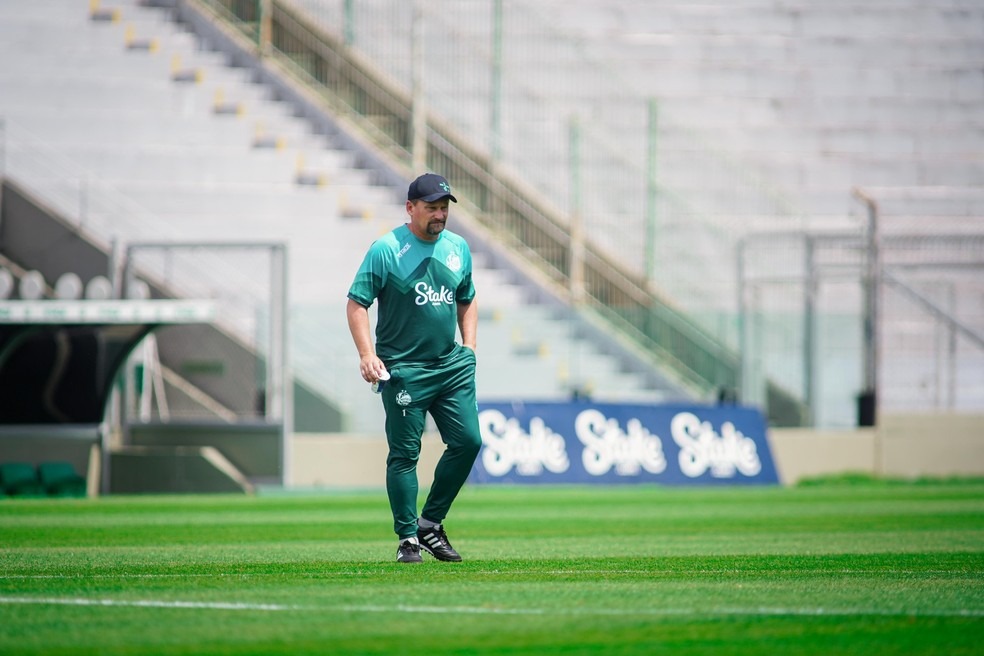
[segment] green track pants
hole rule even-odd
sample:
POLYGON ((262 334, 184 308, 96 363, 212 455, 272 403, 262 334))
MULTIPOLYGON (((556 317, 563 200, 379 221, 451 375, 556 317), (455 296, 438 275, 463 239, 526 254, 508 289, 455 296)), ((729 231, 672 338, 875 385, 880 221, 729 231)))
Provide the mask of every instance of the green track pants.
POLYGON ((449 356, 437 362, 421 364, 386 363, 391 375, 381 393, 386 416, 385 427, 389 450, 386 475, 387 492, 394 519, 394 530, 401 539, 416 535, 418 483, 417 466, 427 412, 431 414, 446 448, 435 469, 433 484, 426 499, 421 516, 436 522, 442 522, 469 474, 482 444, 478 420, 475 381, 476 354, 470 349, 459 345, 449 356))

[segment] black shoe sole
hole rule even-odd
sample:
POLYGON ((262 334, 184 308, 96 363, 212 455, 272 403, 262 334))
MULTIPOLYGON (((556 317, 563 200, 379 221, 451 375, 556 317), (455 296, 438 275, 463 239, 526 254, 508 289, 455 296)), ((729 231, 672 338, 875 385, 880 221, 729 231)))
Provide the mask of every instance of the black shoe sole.
POLYGON ((453 557, 449 557, 442 554, 438 554, 421 544, 421 550, 425 551, 436 559, 443 562, 462 562, 462 557, 461 559, 460 554, 457 558, 453 557))

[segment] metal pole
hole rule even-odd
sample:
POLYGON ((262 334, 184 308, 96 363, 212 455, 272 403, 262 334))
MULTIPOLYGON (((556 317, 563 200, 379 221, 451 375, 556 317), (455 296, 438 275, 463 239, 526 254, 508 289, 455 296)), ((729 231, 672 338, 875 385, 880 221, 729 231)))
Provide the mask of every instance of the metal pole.
POLYGON ((763 369, 762 355, 763 351, 764 323, 760 310, 762 306, 761 295, 761 284, 752 284, 749 289, 751 297, 751 307, 749 320, 751 324, 748 336, 750 353, 749 364, 749 397, 743 400, 747 403, 760 407, 767 411, 767 397, 763 369))
POLYGON ((272 299, 272 314, 278 315, 276 331, 271 333, 272 342, 271 347, 277 350, 277 366, 275 371, 271 372, 275 378, 276 394, 268 393, 268 398, 276 395, 278 403, 277 410, 281 424, 280 456, 281 460, 281 484, 286 486, 290 479, 290 459, 291 455, 290 442, 293 431, 293 400, 292 379, 289 362, 289 313, 288 280, 288 257, 286 245, 274 246, 272 268, 274 278, 270 293, 277 296, 272 299))
POLYGON ((859 425, 875 425, 877 421, 878 353, 879 310, 878 295, 880 284, 880 266, 878 228, 878 209, 875 201, 856 187, 853 191, 855 197, 865 204, 867 211, 867 253, 866 270, 864 278, 864 299, 865 303, 863 328, 864 360, 863 378, 864 386, 859 402, 859 425))
POLYGON ((493 164, 497 163, 501 156, 501 125, 502 71, 502 43, 503 21, 502 0, 493 0, 492 67, 491 73, 490 146, 491 160, 493 164))
POLYGON ((0 181, 2 181, 6 174, 6 163, 7 141, 6 119, 4 117, 0 117, 0 181))
POLYGON ((583 304, 585 296, 584 273, 584 245, 581 184, 580 149, 580 128, 578 116, 573 116, 570 121, 569 131, 570 207, 570 238, 568 258, 568 278, 570 303, 568 308, 570 337, 569 367, 570 373, 569 382, 572 398, 580 398, 585 391, 580 377, 579 334, 577 326, 578 308, 583 304))
POLYGON ((817 279, 814 238, 810 236, 805 236, 804 318, 803 363, 803 395, 808 414, 806 421, 806 426, 814 426, 816 414, 815 384, 815 312, 817 289, 817 279))
POLYGON ((748 244, 744 238, 739 238, 736 248, 736 262, 737 302, 738 314, 737 318, 739 369, 738 375, 739 385, 739 398, 743 403, 748 397, 748 365, 747 342, 748 324, 745 282, 745 251, 748 244))
MULTIPOLYGON (((957 352, 957 335, 955 327, 952 324, 946 323, 947 331, 947 347, 948 345, 947 370, 948 375, 947 396, 948 400, 946 410, 952 413, 955 409, 956 403, 956 374, 957 352)), ((948 292, 948 309, 951 314, 955 313, 956 303, 956 290, 952 283, 947 286, 948 292)))
MULTIPOLYGON (((7 126, 6 118, 0 116, 0 206, 2 206, 3 194, 3 190, 6 176, 7 164, 7 149, 8 145, 7 126)), ((0 226, 2 226, 3 220, 2 214, 0 217, 0 226)))
MULTIPOLYGON (((933 406, 934 410, 939 411, 943 405, 944 368, 951 369, 948 364, 944 351, 947 337, 953 335, 953 330, 943 322, 934 317, 933 329, 934 339, 934 401, 933 406)), ((946 310, 952 313, 952 285, 942 282, 939 296, 945 301, 946 310)))
POLYGON ((259 53, 262 57, 269 54, 271 49, 272 27, 273 0, 258 0, 259 20, 259 27, 257 37, 257 42, 259 53))
POLYGON ((584 254, 585 248, 583 230, 580 153, 581 140, 579 118, 575 116, 571 118, 569 134, 571 189, 570 236, 569 269, 569 280, 571 301, 573 305, 578 305, 583 302, 585 294, 584 283, 584 254))
POLYGON ((414 172, 418 174, 425 172, 427 167, 427 129, 424 63, 424 29, 423 4, 422 0, 413 0, 412 35, 411 51, 412 79, 412 87, 411 130, 412 134, 411 149, 412 164, 414 172))
POLYGON ((347 46, 353 46, 355 43, 355 23, 354 0, 345 0, 344 7, 344 41, 347 46))
POLYGON ((87 216, 88 212, 88 177, 85 175, 79 178, 79 214, 78 227, 82 228, 86 227, 87 216))
POLYGON ((654 286, 655 280, 656 254, 657 184, 656 180, 657 166, 657 136, 658 132, 657 113, 657 100, 653 98, 649 100, 648 123, 647 154, 646 205, 646 230, 645 265, 646 279, 654 286))
POLYGON ((282 375, 284 363, 282 350, 283 346, 283 324, 284 320, 283 291, 282 247, 274 246, 270 252, 270 308, 268 334, 268 353, 266 371, 266 379, 265 412, 267 421, 283 419, 283 382, 282 375))
POLYGON ((750 283, 747 269, 748 251, 749 244, 746 238, 738 240, 736 257, 737 263, 739 370, 739 400, 744 404, 757 406, 766 410, 767 399, 761 361, 761 342, 763 329, 754 310, 760 306, 760 288, 758 284, 750 283))
MULTIPOLYGON (((129 386, 132 374, 127 364, 123 372, 123 378, 115 380, 111 383, 111 391, 109 401, 108 417, 100 425, 100 444, 101 454, 100 489, 102 494, 109 494, 111 490, 111 454, 114 434, 122 436, 125 444, 127 435, 129 418, 128 406, 131 399, 129 386)), ((124 298, 124 283, 131 270, 131 247, 126 247, 117 239, 112 239, 107 274, 112 286, 112 298, 119 299, 124 298)))

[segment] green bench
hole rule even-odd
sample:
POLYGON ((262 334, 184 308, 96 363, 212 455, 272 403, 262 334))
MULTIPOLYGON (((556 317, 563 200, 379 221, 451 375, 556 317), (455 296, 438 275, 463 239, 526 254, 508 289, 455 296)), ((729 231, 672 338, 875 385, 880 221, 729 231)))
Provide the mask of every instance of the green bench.
POLYGON ((12 462, 0 463, 0 496, 19 497, 85 497, 87 492, 86 478, 77 474, 72 464, 64 461, 41 462, 37 467, 27 462, 12 462))
POLYGON ((43 497, 47 495, 44 485, 40 481, 36 468, 31 463, 19 462, 0 463, 0 487, 6 495, 16 497, 43 497))
POLYGON ((38 465, 38 475, 41 483, 49 496, 62 497, 86 497, 87 487, 85 477, 78 475, 71 463, 62 461, 53 461, 51 462, 43 462, 38 465))

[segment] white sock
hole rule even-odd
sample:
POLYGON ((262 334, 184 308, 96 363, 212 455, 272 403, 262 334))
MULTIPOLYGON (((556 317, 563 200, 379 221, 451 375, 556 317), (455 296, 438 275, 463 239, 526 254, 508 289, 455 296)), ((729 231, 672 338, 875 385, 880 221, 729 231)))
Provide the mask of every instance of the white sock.
POLYGON ((423 529, 428 529, 433 528, 436 526, 440 526, 440 522, 434 522, 430 520, 420 517, 417 521, 419 527, 423 529))
POLYGON ((408 542, 412 544, 419 544, 419 542, 416 536, 412 536, 410 537, 401 539, 399 542, 401 545, 408 542))

